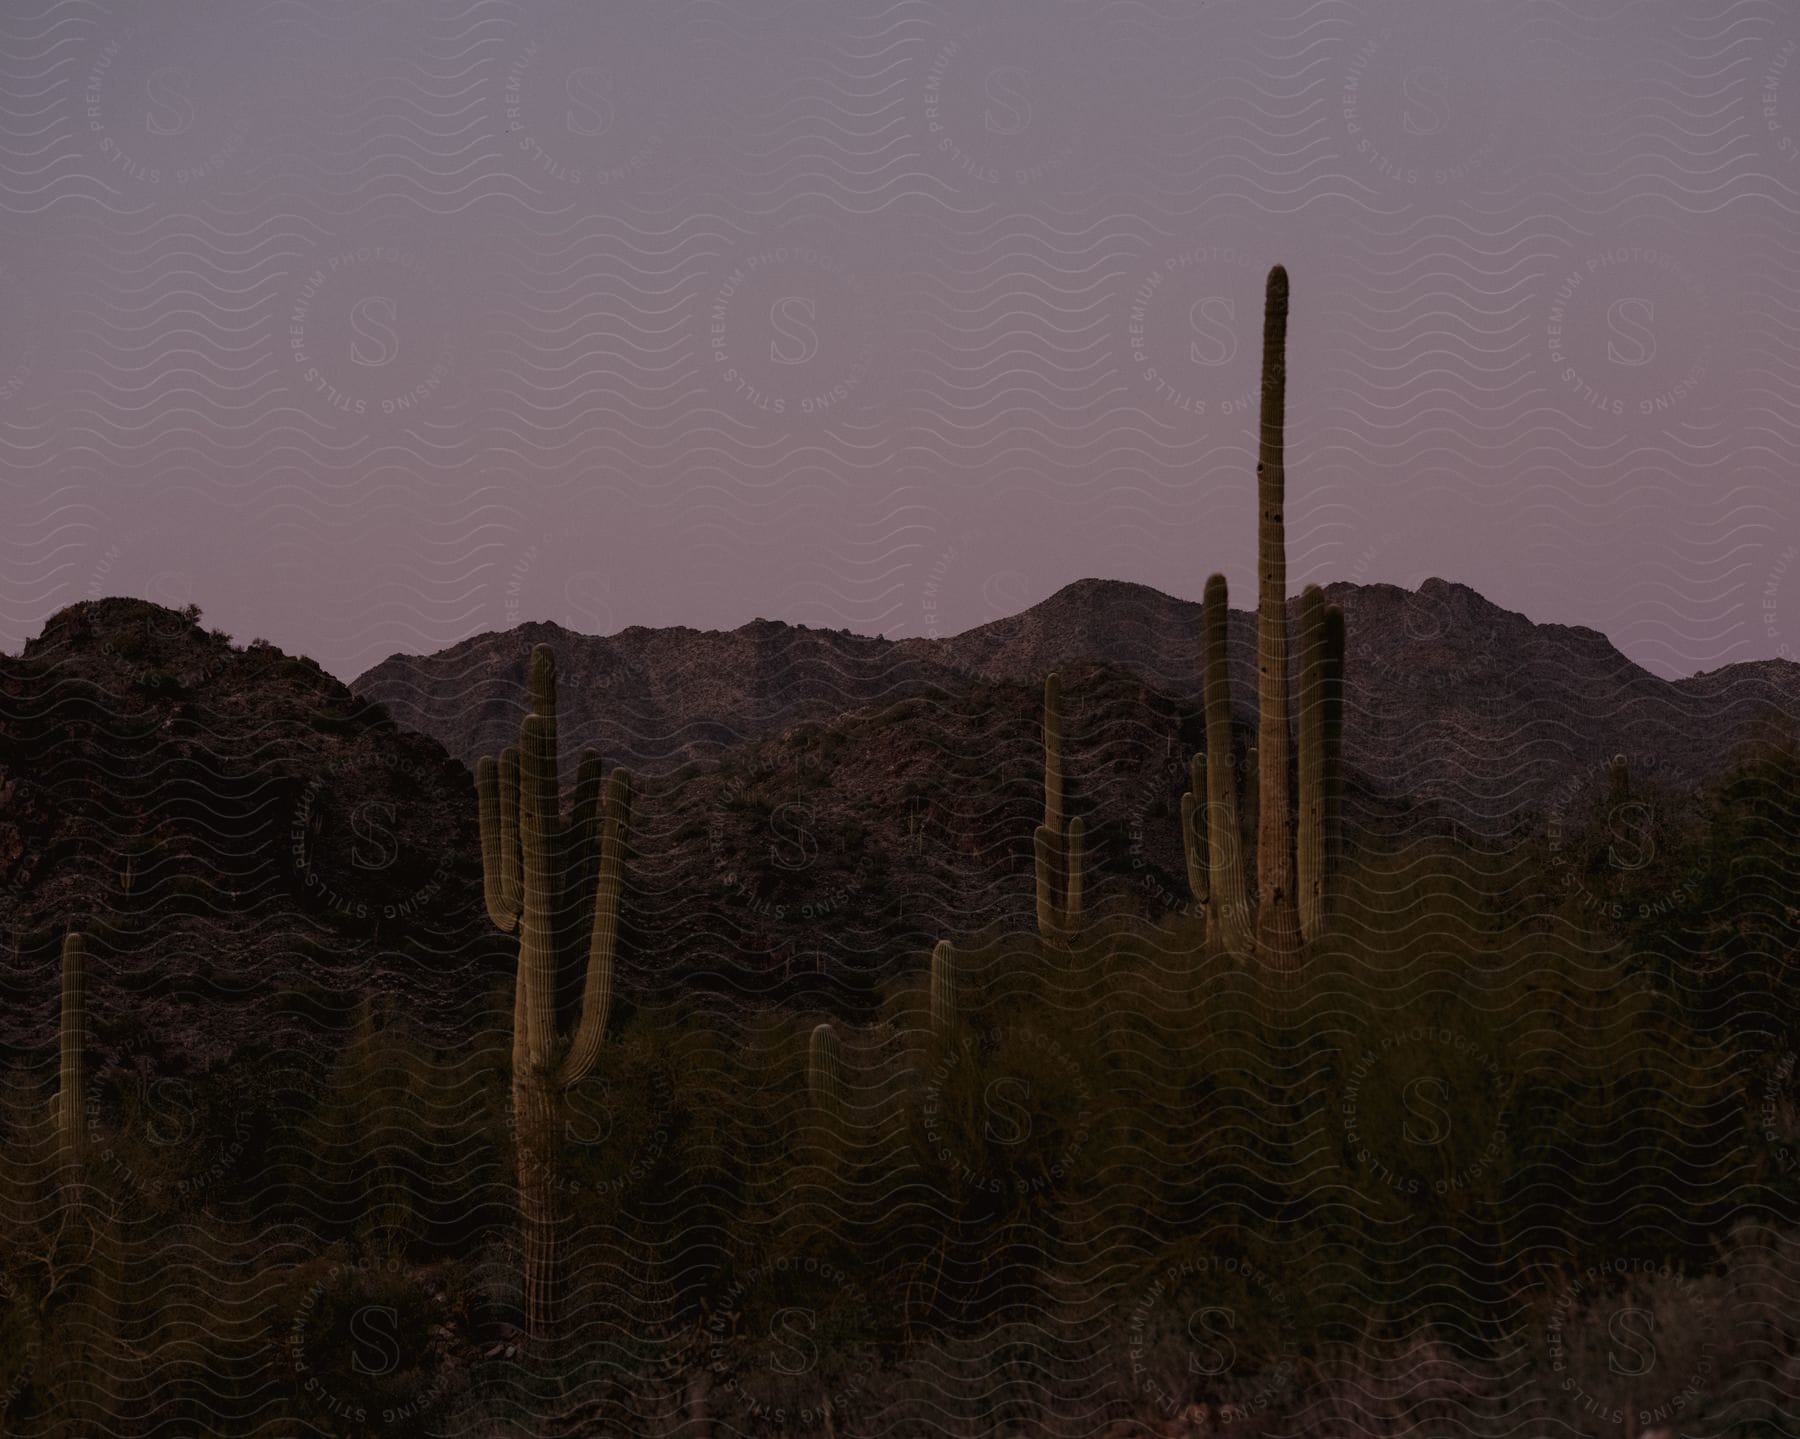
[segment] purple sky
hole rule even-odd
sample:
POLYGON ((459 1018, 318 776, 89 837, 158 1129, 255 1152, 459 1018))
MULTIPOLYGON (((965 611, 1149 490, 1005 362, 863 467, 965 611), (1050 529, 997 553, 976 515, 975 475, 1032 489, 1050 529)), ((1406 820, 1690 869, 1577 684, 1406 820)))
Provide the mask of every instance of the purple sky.
POLYGON ((602 634, 634 623, 732 628, 758 615, 893 636, 951 633, 1019 609, 1086 575, 1133 579, 1194 599, 1215 568, 1245 597, 1253 577, 1253 409, 1262 275, 1278 258, 1290 267, 1290 581, 1456 579, 1535 619, 1592 625, 1662 675, 1800 649, 1800 13, 1783 0, 1409 0, 954 0, 195 0, 150 4, 12 0, 0 20, 0 643, 13 650, 58 606, 109 593, 202 604, 210 624, 309 653, 346 678, 383 658, 539 617, 602 634))

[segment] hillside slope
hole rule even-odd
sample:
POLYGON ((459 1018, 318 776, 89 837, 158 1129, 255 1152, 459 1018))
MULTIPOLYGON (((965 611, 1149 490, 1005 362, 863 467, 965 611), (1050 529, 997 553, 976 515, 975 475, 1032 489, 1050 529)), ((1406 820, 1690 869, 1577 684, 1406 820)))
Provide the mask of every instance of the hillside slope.
POLYGON ((168 609, 136 600, 110 599, 74 605, 54 615, 19 657, 0 657, 0 918, 14 944, 0 979, 0 1044, 42 1043, 54 1033, 59 937, 73 925, 89 934, 96 973, 91 984, 95 1049, 103 1056, 124 1046, 168 1048, 201 1068, 234 1051, 309 1043, 294 1026, 297 1013, 335 1019, 363 991, 387 992, 428 1025, 451 1026, 501 973, 481 908, 472 787, 468 772, 429 737, 405 731, 316 667, 263 644, 241 649, 168 609))

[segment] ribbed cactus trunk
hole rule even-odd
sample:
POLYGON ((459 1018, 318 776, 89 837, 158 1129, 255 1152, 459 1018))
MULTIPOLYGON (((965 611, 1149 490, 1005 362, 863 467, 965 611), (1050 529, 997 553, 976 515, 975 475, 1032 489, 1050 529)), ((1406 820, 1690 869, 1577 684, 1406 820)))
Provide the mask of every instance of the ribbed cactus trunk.
POLYGON ((1301 595, 1299 613, 1300 647, 1300 686, 1297 734, 1299 796, 1298 800, 1296 864, 1301 926, 1304 938, 1310 943, 1324 928, 1326 803, 1325 798, 1325 598, 1317 585, 1307 585, 1301 595))
POLYGON ((1279 264, 1270 271, 1266 287, 1258 476, 1259 539, 1258 670, 1259 679, 1257 876, 1259 904, 1258 941, 1278 964, 1297 953, 1301 943, 1289 798, 1290 746, 1284 502, 1285 353, 1288 306, 1288 276, 1279 264))
POLYGON ((835 1030, 830 1023, 819 1023, 812 1032, 809 1043, 808 1084, 814 1104, 822 1113, 834 1114, 842 1103, 842 1068, 840 1044, 835 1030))
POLYGON ((1063 833, 1063 780, 1060 676, 1053 672, 1047 676, 1044 685, 1042 731, 1044 759, 1044 813, 1042 825, 1047 834, 1047 852, 1052 868, 1039 885, 1039 914, 1057 909, 1062 899, 1057 880, 1062 858, 1061 845, 1063 833))
POLYGON ((549 1076, 529 1073, 515 1077, 516 1172, 523 1257, 523 1315, 527 1333, 538 1340, 555 1336, 563 1310, 562 1277, 563 1232, 566 1226, 562 1200, 562 1160, 560 1143, 565 1115, 562 1095, 549 1076))
POLYGON ((555 870, 557 856, 547 814, 557 806, 554 723, 545 715, 533 713, 522 722, 520 750, 520 842, 523 882, 523 898, 520 922, 519 976, 525 992, 526 1052, 530 1068, 547 1073, 554 1061, 557 1035, 556 997, 559 983, 557 942, 560 905, 555 870))
POLYGON ((1244 863, 1244 847, 1239 817, 1231 731, 1231 695, 1228 661, 1229 612, 1227 582, 1221 573, 1210 576, 1204 591, 1205 663, 1204 681, 1208 886, 1220 940, 1232 954, 1248 955, 1254 940, 1244 863))
POLYGON ((85 1073, 86 1027, 86 949, 84 937, 77 933, 66 935, 61 952, 61 1007, 59 1033, 59 1086, 55 1106, 59 1161, 61 1167, 72 1172, 82 1158, 86 1145, 85 1073))
POLYGON ((1342 884, 1343 826, 1343 721, 1346 631, 1343 611, 1337 604, 1327 604, 1323 616, 1322 708, 1323 784, 1323 876, 1321 900, 1321 924, 1329 924, 1337 907, 1337 894, 1342 884))
MULTIPOLYGON (((838 1036, 833 1024, 826 1022, 816 1025, 808 1039, 807 1082, 816 1128, 812 1145, 819 1164, 830 1180, 835 1181, 840 1171, 840 1156, 848 1135, 849 1117, 844 1088, 842 1055, 838 1036)), ((838 1197, 834 1193, 829 1201, 835 1211, 838 1197)))
POLYGON ((528 685, 532 710, 522 723, 519 747, 479 762, 476 775, 487 909, 499 929, 520 935, 514 1013, 513 1088, 516 1170, 523 1253, 524 1318, 530 1336, 552 1338, 560 1326, 565 1286, 562 1137, 566 1129, 569 1089, 591 1073, 598 1059, 609 1017, 631 799, 628 772, 615 769, 602 800, 599 759, 583 756, 569 819, 560 816, 555 664, 549 646, 538 645, 531 656, 528 685), (588 914, 586 894, 592 893, 591 925, 584 936, 576 920, 588 914))
POLYGON ((936 944, 931 959, 929 977, 929 1028, 934 1040, 942 1041, 949 1038, 954 1029, 957 1019, 954 948, 949 940, 936 944))
POLYGON ((1065 833, 1063 890, 1064 898, 1060 919, 1065 938, 1072 936, 1079 927, 1083 911, 1085 879, 1085 823, 1079 816, 1068 822, 1065 833))
POLYGON ((521 728, 519 830, 523 883, 517 986, 522 998, 524 1026, 523 1065, 515 1069, 516 1159, 524 1258, 524 1303, 527 1331, 540 1338, 554 1332, 560 1312, 560 1255, 563 1224, 560 1138, 564 1117, 561 1091, 556 1079, 559 909, 555 837, 545 819, 557 809, 555 720, 540 712, 525 718, 521 728))
POLYGON ((843 1129, 846 1108, 841 1047, 836 1031, 830 1023, 819 1023, 810 1036, 808 1058, 808 1089, 816 1113, 830 1135, 836 1136, 843 1129))
POLYGON ((1079 818, 1064 823, 1064 792, 1060 677, 1052 672, 1045 680, 1043 726, 1045 807, 1043 821, 1034 834, 1034 859, 1037 923, 1043 939, 1065 944, 1080 924, 1084 900, 1084 822, 1079 818))
POLYGON ((1034 833, 1034 870, 1036 889, 1036 905, 1037 925, 1041 936, 1047 943, 1059 939, 1058 928, 1059 909, 1054 897, 1057 867, 1057 842, 1048 826, 1040 825, 1034 833))

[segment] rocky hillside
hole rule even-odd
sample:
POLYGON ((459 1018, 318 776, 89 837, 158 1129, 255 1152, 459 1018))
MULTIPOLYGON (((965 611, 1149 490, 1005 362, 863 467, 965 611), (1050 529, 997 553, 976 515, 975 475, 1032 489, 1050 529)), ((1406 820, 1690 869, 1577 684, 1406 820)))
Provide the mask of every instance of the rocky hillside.
MULTIPOLYGON (((635 811, 638 827, 635 953, 649 966, 639 985, 703 974, 717 992, 799 998, 854 1007, 883 977, 920 965, 935 940, 995 924, 1027 929, 1034 924, 1031 833, 1043 814, 1042 683, 965 678, 955 686, 788 727, 776 736, 746 742, 716 760, 644 777, 635 811)), ((1188 905, 1177 817, 1191 752, 1201 743, 1198 716, 1123 670, 1082 662, 1063 667, 1067 804, 1087 825, 1091 902, 1156 915, 1188 905)))
MULTIPOLYGON (((96 939, 96 1043, 170 1043, 195 1056, 299 1042, 288 1032, 300 1012, 339 1013, 365 987, 392 993, 408 1014, 451 1026, 507 978, 511 946, 482 913, 472 781, 434 741, 398 728, 382 707, 267 645, 240 649, 169 610, 112 599, 59 612, 20 659, 0 661, 0 913, 18 938, 5 1040, 42 1049, 50 1043, 57 940, 74 923, 96 939)), ((621 986, 627 1000, 709 993, 730 1004, 802 999, 855 1011, 883 981, 917 967, 938 937, 1033 923, 1030 834, 1042 812, 1041 681, 984 678, 843 636, 815 637, 789 667, 810 717, 775 726, 778 653, 751 628, 747 653, 764 657, 745 684, 722 665, 695 663, 692 673, 765 731, 679 765, 647 763, 639 784, 621 986), (852 691, 850 675, 882 697, 844 712, 826 693, 852 691), (875 686, 867 654, 888 665, 891 683, 875 686)), ((1116 666, 1065 665, 1068 804, 1088 821, 1092 903, 1156 914, 1187 904, 1176 812, 1201 727, 1196 712, 1116 666)), ((559 688, 574 710, 585 670, 567 665, 559 688)), ((644 637, 678 649, 678 636, 644 637)))
MULTIPOLYGON (((971 696, 995 680, 1035 686, 1048 670, 1088 661, 1127 671, 1187 710, 1200 704, 1200 606, 1139 585, 1086 579, 1020 614, 947 639, 892 642, 759 620, 728 633, 634 628, 609 637, 582 636, 545 623, 484 635, 433 656, 394 656, 351 682, 356 693, 383 702, 401 723, 432 735, 467 763, 512 741, 523 711, 524 663, 532 645, 545 640, 557 650, 566 712, 561 739, 570 758, 583 745, 649 773, 667 773, 806 722, 938 692, 971 696)), ((1533 825, 1594 786, 1611 756, 1624 752, 1640 776, 1683 790, 1715 775, 1758 712, 1800 704, 1800 666, 1780 660, 1741 665, 1673 684, 1641 670, 1593 629, 1541 624, 1495 606, 1467 587, 1433 579, 1411 592, 1387 585, 1332 584, 1326 592, 1345 609, 1348 633, 1346 758, 1372 793, 1416 809, 1421 819, 1453 817, 1460 829, 1499 837, 1533 825)), ((1254 716, 1254 616, 1232 614, 1234 697, 1245 724, 1254 716)))
MULTIPOLYGON (((1533 826, 1594 788, 1612 755, 1627 754, 1635 775, 1674 790, 1687 790, 1718 773, 1751 724, 1771 707, 1793 713, 1800 702, 1800 665, 1778 660, 1738 665, 1679 682, 1662 680, 1632 663, 1596 630, 1533 622, 1493 604, 1469 587, 1429 578, 1415 592, 1388 585, 1333 584, 1325 592, 1346 611, 1346 761, 1376 791, 1455 819, 1460 831, 1498 836, 1533 826)), ((1139 585, 1082 580, 1025 612, 932 645, 958 667, 997 677, 1026 677, 1078 658, 1105 658, 1189 703, 1200 702, 1200 606, 1139 585)), ((1233 611, 1234 696, 1242 709, 1254 692, 1254 614, 1233 611)))
POLYGON ((387 993, 425 1024, 454 1025, 500 976, 502 956, 481 913, 472 785, 467 770, 427 736, 401 731, 385 714, 306 661, 260 643, 241 649, 176 612, 136 600, 110 599, 74 605, 53 616, 20 657, 0 657, 0 916, 11 942, 0 980, 0 1043, 41 1046, 53 1032, 59 938, 72 925, 90 935, 95 1050, 102 1057, 163 1048, 202 1069, 231 1052, 308 1044, 307 1015, 330 1028, 363 992, 387 993))
MULTIPOLYGON (((394 657, 348 687, 264 644, 241 648, 174 612, 134 600, 101 600, 59 612, 19 658, 0 658, 0 915, 17 941, 4 971, 0 1043, 49 1044, 57 939, 74 922, 96 938, 96 1047, 177 1044, 195 1065, 246 1046, 279 1052, 303 1041, 296 1016, 341 1017, 352 996, 374 988, 429 1025, 456 1027, 509 979, 511 946, 483 914, 470 761, 516 739, 529 646, 542 639, 558 651, 566 786, 583 745, 640 771, 621 984, 624 1000, 710 993, 723 1003, 805 1000, 855 1012, 883 981, 918 968, 936 938, 1032 921, 1030 834, 1042 812, 1041 679, 1052 666, 1063 672, 1069 807, 1088 823, 1091 904, 1157 915, 1188 904, 1176 816, 1190 754, 1200 746, 1198 607, 1139 586, 1088 580, 1015 617, 948 640, 891 642, 756 621, 728 634, 636 629, 597 639, 538 624, 477 638, 435 657, 394 657)), ((1796 712, 1797 666, 1768 661, 1671 684, 1644 673, 1593 631, 1533 624, 1462 587, 1431 581, 1412 594, 1389 586, 1332 586, 1349 628, 1349 838, 1450 826, 1506 850, 1556 817, 1583 818, 1613 753, 1629 755, 1635 781, 1678 796, 1720 770, 1740 735, 1769 707, 1796 712)), ((1254 696, 1252 619, 1233 615, 1236 763, 1250 763, 1254 696)))
MULTIPOLYGON (((1032 924, 1029 836, 1041 813, 1040 681, 1052 667, 1063 671, 1070 805, 1088 824, 1092 899, 1156 914, 1188 903, 1175 816, 1190 754, 1201 745, 1199 607, 1141 586, 1086 580, 1015 617, 946 640, 893 642, 756 621, 730 633, 635 629, 595 638, 540 624, 480 637, 434 657, 394 657, 352 684, 471 763, 516 739, 529 647, 545 641, 558 653, 566 777, 584 744, 641 773, 631 982, 641 992, 697 979, 721 995, 809 998, 853 1005, 880 979, 919 962, 936 938, 993 923, 1032 924)), ((1351 836, 1449 830, 1507 854, 1551 824, 1586 820, 1614 754, 1627 754, 1637 787, 1680 797, 1719 771, 1757 714, 1800 697, 1800 666, 1771 662, 1672 684, 1642 671, 1593 630, 1532 623, 1462 587, 1433 580, 1417 590, 1337 584, 1328 593, 1346 609, 1349 640, 1347 740, 1351 836)), ((1239 763, 1248 763, 1254 728, 1254 619, 1242 611, 1231 617, 1239 763)))
POLYGON ((565 768, 588 746, 645 774, 667 772, 695 759, 712 759, 748 739, 765 737, 802 721, 828 719, 847 710, 919 696, 935 688, 962 687, 964 676, 940 658, 846 632, 816 630, 758 619, 729 632, 633 626, 607 638, 581 635, 551 623, 536 622, 478 636, 431 656, 393 656, 351 682, 353 692, 382 704, 400 725, 433 735, 472 767, 477 758, 515 742, 524 707, 526 665, 533 645, 549 642, 557 653, 560 697, 559 736, 565 768))

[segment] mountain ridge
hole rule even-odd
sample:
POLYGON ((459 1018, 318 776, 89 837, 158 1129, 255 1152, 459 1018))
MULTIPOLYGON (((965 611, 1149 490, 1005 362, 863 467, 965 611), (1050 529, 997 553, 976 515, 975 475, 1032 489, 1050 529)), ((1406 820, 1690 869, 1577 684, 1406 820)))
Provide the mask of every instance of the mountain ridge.
MULTIPOLYGON (((1115 666, 1189 704, 1200 700, 1202 606, 1133 581, 1089 578, 1072 582, 1028 609, 947 637, 888 640, 758 618, 730 631, 633 626, 612 636, 585 636, 544 621, 479 635, 431 656, 393 656, 349 682, 353 692, 382 701, 402 724, 431 733, 467 763, 508 743, 522 713, 524 657, 540 638, 555 647, 565 681, 564 758, 591 744, 610 761, 664 773, 780 732, 791 725, 982 681, 1037 682, 1052 668, 1085 661, 1115 666), (662 676, 641 674, 634 692, 629 672, 671 654, 680 662, 662 676), (603 712, 609 696, 624 717, 603 712)), ((1800 703, 1800 665, 1780 660, 1745 661, 1681 681, 1653 676, 1592 627, 1537 622, 1494 603, 1467 585, 1431 576, 1417 588, 1335 581, 1323 591, 1345 609, 1348 636, 1346 758, 1385 794, 1431 800, 1481 817, 1479 827, 1505 832, 1567 784, 1572 767, 1593 776, 1616 753, 1635 755, 1685 786, 1717 772, 1761 708, 1800 703), (1461 757, 1474 752, 1509 761, 1488 769, 1461 757)), ((1255 615, 1235 608, 1229 624, 1234 712, 1248 717, 1254 700, 1255 615)))
MULTIPOLYGON (((160 974, 140 1005, 183 1025, 165 990, 230 990, 246 1004, 212 1039, 255 1045, 272 979, 337 1006, 354 976, 451 1025, 504 979, 506 943, 483 915, 470 760, 517 742, 529 648, 541 640, 557 651, 564 778, 583 744, 639 770, 621 991, 635 1000, 712 993, 727 1003, 800 1001, 853 1011, 945 936, 1033 923, 1031 831, 1042 814, 1041 694, 1046 671, 1062 673, 1067 807, 1087 821, 1090 903, 1156 917, 1189 907, 1177 816, 1192 754, 1204 747, 1197 605, 1125 581, 1070 586, 1040 606, 943 641, 885 640, 758 619, 727 632, 640 627, 596 638, 541 621, 474 638, 435 656, 393 659, 349 688, 267 644, 239 649, 180 614, 140 600, 94 600, 57 612, 22 656, 0 658, 0 920, 14 929, 31 995, 52 994, 53 936, 93 912, 97 958, 160 974), (370 923, 386 897, 402 901, 395 923, 370 923)), ((1759 661, 1678 683, 1637 668, 1596 631, 1534 624, 1461 586, 1428 582, 1417 590, 1343 584, 1326 589, 1347 610, 1346 837, 1351 846, 1451 833, 1512 865, 1556 826, 1585 820, 1622 752, 1640 792, 1683 798, 1720 773, 1760 715, 1799 713, 1800 665, 1759 661)), ((1233 766, 1255 763, 1255 617, 1232 611, 1233 766)), ((34 1000, 12 1037, 42 1043, 50 1012, 34 1000)), ((208 1034, 182 1041, 204 1057, 208 1034)))

